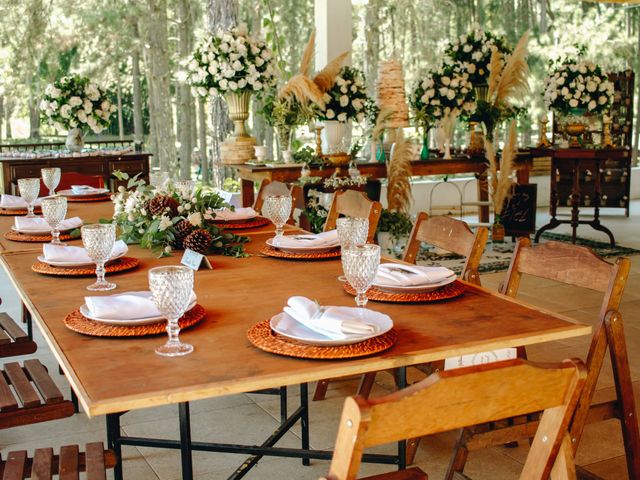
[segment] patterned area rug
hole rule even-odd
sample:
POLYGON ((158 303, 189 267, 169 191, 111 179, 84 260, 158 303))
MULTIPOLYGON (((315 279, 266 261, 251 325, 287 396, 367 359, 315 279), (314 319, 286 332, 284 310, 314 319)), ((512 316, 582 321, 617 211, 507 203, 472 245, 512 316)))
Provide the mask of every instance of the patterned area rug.
MULTIPOLYGON (((503 243, 492 244, 489 240, 480 264, 480 273, 493 273, 507 270, 516 244, 509 239, 503 243)), ((447 267, 459 274, 464 264, 464 258, 457 255, 444 252, 429 246, 423 245, 418 256, 418 265, 438 265, 447 267)), ((612 247, 608 243, 577 237, 576 244, 589 247, 602 257, 607 258, 640 254, 640 250, 621 246, 612 247)), ((571 243, 571 235, 546 232, 542 235, 541 242, 552 240, 571 243)))

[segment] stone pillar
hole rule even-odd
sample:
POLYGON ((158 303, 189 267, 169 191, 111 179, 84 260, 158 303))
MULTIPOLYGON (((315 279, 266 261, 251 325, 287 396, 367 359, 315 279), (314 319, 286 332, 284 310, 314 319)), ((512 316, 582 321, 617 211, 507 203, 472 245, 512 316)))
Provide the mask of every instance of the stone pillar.
MULTIPOLYGON (((352 50, 352 9, 351 0, 315 0, 315 22, 316 34, 315 63, 317 71, 321 70, 328 62, 343 52, 352 50)), ((347 66, 351 64, 351 56, 349 56, 346 62, 347 66)))

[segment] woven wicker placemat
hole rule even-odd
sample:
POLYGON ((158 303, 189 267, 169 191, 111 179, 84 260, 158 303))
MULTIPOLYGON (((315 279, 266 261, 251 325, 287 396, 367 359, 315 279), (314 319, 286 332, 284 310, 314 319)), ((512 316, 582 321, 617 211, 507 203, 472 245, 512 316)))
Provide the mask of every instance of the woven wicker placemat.
MULTIPOLYGON (((53 239, 50 234, 32 234, 34 235, 19 233, 11 230, 4 234, 5 238, 12 241, 21 242, 45 243, 49 242, 53 239)), ((65 241, 80 238, 79 234, 78 236, 73 236, 68 233, 60 233, 60 241, 65 241)))
MULTIPOLYGON (((56 267, 40 261, 36 261, 32 266, 32 270, 37 273, 48 275, 76 277, 74 276, 91 276, 95 275, 95 266, 61 267, 56 267)), ((105 265, 106 273, 116 273, 130 270, 137 267, 140 263, 139 259, 125 256, 112 261, 105 265)))
POLYGON ((277 258, 297 260, 321 260, 339 258, 341 253, 339 247, 329 251, 314 253, 291 253, 279 250, 266 245, 260 251, 261 254, 277 258))
POLYGON ((305 344, 282 336, 272 331, 269 319, 252 326, 247 332, 247 338, 253 345, 262 350, 272 353, 299 358, 320 359, 328 360, 353 358, 367 356, 384 351, 393 346, 397 338, 397 332, 393 329, 381 335, 355 344, 336 346, 321 346, 305 344))
POLYGON ((234 222, 214 221, 213 223, 218 227, 224 229, 247 229, 260 227, 271 223, 269 219, 263 217, 257 216, 252 219, 240 222, 234 222))
POLYGON ((102 194, 100 195, 90 196, 74 197, 70 196, 66 197, 68 202, 94 202, 111 201, 111 194, 102 194))
MULTIPOLYGON (((10 209, 0 208, 0 216, 20 216, 27 215, 28 211, 27 209, 10 209)), ((41 208, 39 207, 35 207, 34 209, 34 213, 37 214, 41 213, 41 208)))
MULTIPOLYGON (((72 330, 85 335, 108 337, 133 337, 157 335, 166 333, 166 328, 167 322, 163 321, 147 325, 133 326, 118 326, 101 323, 88 319, 81 314, 79 310, 75 310, 66 316, 64 320, 65 326, 72 330)), ((187 313, 179 320, 179 326, 183 330, 196 324, 202 320, 205 316, 205 310, 201 305, 197 305, 187 313)))
MULTIPOLYGON (((461 295, 464 291, 465 287, 462 283, 456 280, 456 281, 434 291, 421 293, 393 293, 380 290, 375 287, 371 287, 367 292, 367 298, 372 301, 402 303, 422 303, 439 301, 454 298, 461 295)), ((355 296, 356 292, 350 284, 345 283, 343 288, 348 293, 355 296)))

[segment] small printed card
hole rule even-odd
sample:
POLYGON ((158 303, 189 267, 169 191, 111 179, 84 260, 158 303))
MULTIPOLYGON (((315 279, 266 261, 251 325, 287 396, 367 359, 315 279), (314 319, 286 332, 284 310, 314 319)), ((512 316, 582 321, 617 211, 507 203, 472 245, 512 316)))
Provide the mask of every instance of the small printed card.
POLYGON ((181 262, 184 265, 194 270, 194 271, 198 271, 203 264, 205 269, 212 269, 212 266, 207 257, 204 255, 189 249, 185 249, 181 262))

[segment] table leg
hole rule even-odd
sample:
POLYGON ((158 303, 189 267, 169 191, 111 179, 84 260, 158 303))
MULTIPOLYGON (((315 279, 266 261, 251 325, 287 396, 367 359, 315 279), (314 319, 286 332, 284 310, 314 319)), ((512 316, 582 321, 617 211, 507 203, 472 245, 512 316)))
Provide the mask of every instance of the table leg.
POLYGON ((120 413, 115 413, 106 415, 106 424, 107 442, 108 448, 112 449, 115 453, 117 461, 116 465, 114 467, 114 480, 123 480, 122 462, 123 464, 121 446, 119 442, 121 433, 120 428, 120 413))
POLYGON ((182 480, 190 480, 193 478, 192 455, 189 403, 187 402, 183 402, 179 404, 180 441, 180 445, 182 466, 182 480))
MULTIPOLYGON (((487 174, 486 170, 479 174, 477 178, 478 200, 481 202, 485 202, 489 200, 488 183, 487 174)), ((479 222, 482 223, 489 223, 489 206, 481 205, 478 212, 479 222)))
MULTIPOLYGON (((309 411, 308 388, 308 384, 303 382, 300 386, 300 404, 302 411, 300 419, 301 423, 301 446, 303 450, 309 450, 310 446, 309 421, 309 411)), ((310 459, 306 457, 302 459, 302 464, 306 466, 310 466, 310 459)))
MULTIPOLYGON (((406 440, 401 440, 403 441, 398 442, 398 469, 402 470, 406 469, 407 463, 407 444, 406 440)), ((406 367, 400 367, 396 369, 396 382, 399 389, 403 389, 407 386, 407 382, 406 367)))
POLYGON ((242 179, 241 179, 242 207, 249 207, 253 206, 254 202, 254 185, 252 180, 242 179))
POLYGON ((571 204, 572 208, 571 213, 572 241, 573 245, 576 243, 577 235, 577 229, 579 225, 579 208, 581 196, 580 187, 580 182, 579 178, 580 174, 580 161, 576 159, 574 162, 572 182, 573 183, 571 197, 571 204))
POLYGON ((280 408, 281 424, 284 424, 287 420, 288 416, 287 394, 287 387, 285 386, 280 387, 280 392, 279 396, 280 400, 280 408))
POLYGON ((551 217, 550 221, 536 232, 533 242, 538 243, 541 236, 544 231, 553 229, 560 225, 560 223, 557 219, 557 208, 559 201, 557 185, 558 182, 559 172, 557 165, 552 162, 550 180, 550 202, 549 213, 551 217))

